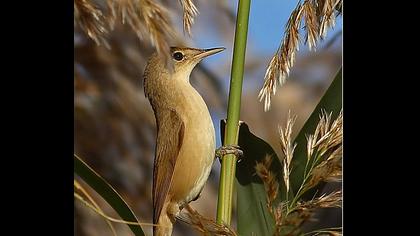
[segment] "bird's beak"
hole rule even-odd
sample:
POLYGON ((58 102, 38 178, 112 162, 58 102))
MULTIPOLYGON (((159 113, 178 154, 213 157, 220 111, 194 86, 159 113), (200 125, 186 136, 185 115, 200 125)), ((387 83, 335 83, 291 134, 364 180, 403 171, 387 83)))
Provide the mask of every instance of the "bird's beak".
POLYGON ((221 47, 217 48, 205 49, 203 50, 195 56, 197 58, 195 59, 200 59, 200 60, 208 56, 224 51, 227 48, 221 47))

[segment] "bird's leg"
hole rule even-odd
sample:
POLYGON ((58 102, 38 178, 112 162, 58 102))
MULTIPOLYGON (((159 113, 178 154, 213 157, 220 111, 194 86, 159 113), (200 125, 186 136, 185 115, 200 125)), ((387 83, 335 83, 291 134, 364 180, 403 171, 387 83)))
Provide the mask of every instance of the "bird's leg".
POLYGON ((215 151, 215 157, 219 159, 220 163, 221 162, 223 157, 228 154, 232 154, 236 156, 239 163, 243 157, 243 152, 238 145, 228 145, 226 146, 222 146, 215 151))

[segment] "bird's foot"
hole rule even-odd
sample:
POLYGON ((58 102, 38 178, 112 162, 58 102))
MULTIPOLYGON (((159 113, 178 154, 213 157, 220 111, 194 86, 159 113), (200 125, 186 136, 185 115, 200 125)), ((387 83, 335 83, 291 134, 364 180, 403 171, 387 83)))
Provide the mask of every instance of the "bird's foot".
POLYGON ((226 146, 221 146, 220 148, 216 149, 215 154, 216 158, 218 158, 221 163, 223 157, 228 154, 232 154, 236 156, 239 163, 242 160, 243 156, 243 152, 238 145, 228 145, 226 146))

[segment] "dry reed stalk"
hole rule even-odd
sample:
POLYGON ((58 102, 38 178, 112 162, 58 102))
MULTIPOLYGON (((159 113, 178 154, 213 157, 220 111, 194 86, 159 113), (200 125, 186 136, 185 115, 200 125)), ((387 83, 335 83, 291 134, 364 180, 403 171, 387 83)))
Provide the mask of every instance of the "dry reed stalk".
MULTIPOLYGON (((100 214, 105 214, 104 212, 96 202, 93 198, 81 184, 75 179, 74 180, 74 191, 79 190, 88 200, 92 205, 92 207, 96 209, 99 213, 100 214)), ((112 233, 112 235, 117 236, 117 234, 110 220, 109 220, 105 218, 104 220, 105 220, 112 233)), ((78 197, 81 198, 82 198, 82 196, 78 197)))

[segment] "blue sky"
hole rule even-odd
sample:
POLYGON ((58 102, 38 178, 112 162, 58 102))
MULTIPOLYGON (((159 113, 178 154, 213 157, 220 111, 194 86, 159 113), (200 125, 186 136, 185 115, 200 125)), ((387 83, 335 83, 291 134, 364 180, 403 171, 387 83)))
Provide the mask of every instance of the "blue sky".
MULTIPOLYGON (((258 49, 259 53, 269 56, 273 54, 280 44, 284 33, 286 23, 290 14, 295 7, 298 1, 292 0, 252 0, 250 14, 248 36, 248 52, 253 49, 258 49)), ((195 34, 194 39, 198 47, 204 47, 225 46, 228 50, 232 50, 233 45, 223 45, 227 43, 225 42, 211 31, 203 31, 196 28, 195 32, 200 34, 195 34)), ((342 17, 337 17, 336 26, 328 31, 326 41, 338 31, 342 30, 342 17)), ((211 64, 221 59, 217 56, 206 59, 206 63, 211 64)), ((228 2, 235 13, 237 9, 238 0, 228 2)), ((307 47, 300 45, 300 52, 304 52, 308 50, 307 47)), ((201 14, 197 17, 203 16, 205 14, 201 14)))

